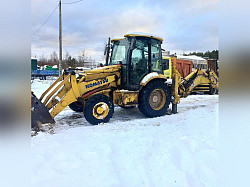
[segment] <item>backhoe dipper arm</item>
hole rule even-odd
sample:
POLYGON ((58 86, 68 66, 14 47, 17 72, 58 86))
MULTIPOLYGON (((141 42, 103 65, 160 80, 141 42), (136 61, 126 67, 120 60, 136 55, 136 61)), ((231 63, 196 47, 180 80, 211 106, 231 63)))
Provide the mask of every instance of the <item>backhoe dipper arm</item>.
POLYGON ((179 87, 179 95, 182 97, 187 97, 192 91, 196 86, 203 84, 210 84, 212 87, 217 88, 218 86, 218 80, 213 73, 214 72, 205 72, 199 69, 197 69, 194 71, 186 77, 183 80, 180 84, 179 87))

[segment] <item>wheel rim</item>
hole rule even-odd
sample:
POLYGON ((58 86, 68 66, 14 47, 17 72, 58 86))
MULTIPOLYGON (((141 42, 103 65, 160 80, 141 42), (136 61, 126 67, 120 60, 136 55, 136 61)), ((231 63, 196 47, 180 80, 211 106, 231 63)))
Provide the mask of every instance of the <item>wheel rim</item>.
POLYGON ((106 116, 107 118, 107 116, 109 112, 109 108, 107 104, 103 102, 100 102, 96 104, 93 108, 93 116, 97 119, 104 119, 106 116))
POLYGON ((151 107, 155 110, 159 110, 162 109, 166 102, 166 96, 165 92, 161 89, 156 89, 152 91, 149 98, 149 103, 151 107))

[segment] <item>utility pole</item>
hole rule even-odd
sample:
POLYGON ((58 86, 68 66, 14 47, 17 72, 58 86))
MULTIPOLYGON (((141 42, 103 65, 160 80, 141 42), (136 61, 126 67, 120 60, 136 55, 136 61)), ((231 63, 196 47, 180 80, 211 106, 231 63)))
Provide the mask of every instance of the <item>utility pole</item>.
POLYGON ((106 53, 106 66, 108 66, 109 59, 110 49, 110 36, 108 39, 108 43, 106 53))
POLYGON ((62 9, 62 5, 61 0, 59 0, 59 77, 62 73, 62 13, 61 15, 62 9))

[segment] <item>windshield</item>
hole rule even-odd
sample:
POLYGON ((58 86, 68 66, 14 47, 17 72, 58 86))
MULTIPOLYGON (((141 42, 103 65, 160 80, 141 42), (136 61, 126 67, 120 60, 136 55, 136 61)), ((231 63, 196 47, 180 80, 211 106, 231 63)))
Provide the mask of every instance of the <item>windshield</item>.
POLYGON ((111 65, 115 65, 120 63, 121 62, 123 63, 121 64, 126 64, 127 50, 128 52, 129 43, 127 38, 117 41, 114 41, 113 46, 111 60, 111 65))

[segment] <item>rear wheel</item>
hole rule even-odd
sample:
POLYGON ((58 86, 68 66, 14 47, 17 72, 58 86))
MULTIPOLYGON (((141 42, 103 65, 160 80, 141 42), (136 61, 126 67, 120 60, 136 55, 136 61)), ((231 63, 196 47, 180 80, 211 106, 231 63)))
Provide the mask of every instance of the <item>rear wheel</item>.
POLYGON ((83 104, 81 102, 77 101, 72 103, 69 105, 69 107, 70 109, 76 112, 83 112, 83 104))
POLYGON ((162 81, 161 80, 157 80, 151 82, 142 89, 139 95, 139 103, 138 107, 142 114, 143 114, 147 117, 155 117, 165 115, 169 106, 170 102, 170 90, 166 84, 162 81))
POLYGON ((95 95, 88 100, 87 99, 84 109, 84 115, 86 120, 93 125, 97 125, 100 123, 107 123, 113 115, 114 111, 114 106, 111 99, 107 96, 103 95, 95 95))
POLYGON ((212 95, 216 94, 217 90, 218 89, 211 87, 213 86, 210 86, 209 93, 211 95, 212 95))

